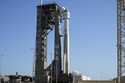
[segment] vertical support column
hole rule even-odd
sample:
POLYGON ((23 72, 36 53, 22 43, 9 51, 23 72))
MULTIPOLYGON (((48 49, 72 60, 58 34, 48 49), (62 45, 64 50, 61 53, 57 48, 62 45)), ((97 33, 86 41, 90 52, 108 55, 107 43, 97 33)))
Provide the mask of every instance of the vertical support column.
POLYGON ((122 83, 122 76, 124 76, 125 74, 125 0, 117 0, 117 69, 118 83, 122 83))
POLYGON ((47 79, 46 81, 46 73, 45 69, 47 61, 47 38, 46 33, 47 35, 46 25, 46 21, 44 20, 46 20, 43 12, 42 11, 42 6, 37 6, 37 26, 36 41, 36 55, 35 70, 35 83, 46 83, 47 79))
POLYGON ((120 83, 121 79, 120 81, 121 77, 121 39, 120 41, 121 33, 120 35, 121 31, 121 21, 120 14, 121 16, 121 12, 120 8, 121 10, 120 2, 121 1, 117 0, 117 71, 118 83, 120 83))
POLYGON ((60 29, 60 15, 59 17, 58 12, 55 17, 55 42, 54 55, 55 64, 54 69, 54 76, 56 83, 58 83, 59 79, 58 81, 59 77, 60 79, 59 74, 60 74, 62 70, 61 57, 61 42, 60 29))

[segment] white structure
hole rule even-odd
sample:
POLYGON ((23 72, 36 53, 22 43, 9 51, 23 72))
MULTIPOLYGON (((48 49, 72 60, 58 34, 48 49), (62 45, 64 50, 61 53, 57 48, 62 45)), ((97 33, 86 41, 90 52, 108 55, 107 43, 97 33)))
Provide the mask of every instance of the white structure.
POLYGON ((74 71, 73 73, 72 71, 73 79, 73 83, 79 83, 79 81, 84 80, 91 80, 91 78, 87 76, 83 75, 79 72, 78 71, 74 71))
POLYGON ((70 15, 69 11, 64 8, 65 9, 64 12, 64 47, 63 52, 64 50, 63 55, 63 67, 64 73, 68 74, 70 71, 70 67, 69 54, 70 56, 69 51, 69 21, 70 15))
POLYGON ((0 76, 0 83, 1 83, 1 79, 2 80, 4 81, 2 82, 9 83, 9 77, 5 76, 0 76))
POLYGON ((91 80, 91 78, 87 76, 82 75, 81 78, 81 80, 91 80))

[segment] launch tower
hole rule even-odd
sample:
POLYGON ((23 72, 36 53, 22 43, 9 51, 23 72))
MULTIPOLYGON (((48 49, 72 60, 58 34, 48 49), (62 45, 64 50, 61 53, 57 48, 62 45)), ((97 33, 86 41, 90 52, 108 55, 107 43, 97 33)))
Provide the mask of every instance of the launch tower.
POLYGON ((35 69, 35 83, 70 83, 71 81, 71 75, 69 73, 69 26, 68 28, 69 22, 69 14, 68 10, 63 7, 62 7, 55 3, 50 3, 52 4, 48 4, 38 5, 37 8, 37 25, 36 42, 36 52, 35 69), (54 59, 51 64, 47 65, 47 37, 49 32, 52 32, 50 31, 54 31, 55 38, 54 39, 54 59), (60 26, 64 25, 64 34, 61 34, 60 31, 62 27, 60 26), (63 36, 64 37, 63 44, 62 44, 61 40, 63 36), (63 49, 63 54, 62 52, 63 49), (63 60, 62 58, 63 56, 63 60), (63 45, 65 46, 62 46, 63 45))
POLYGON ((118 83, 122 83, 121 80, 122 77, 125 76, 125 0, 117 0, 117 69, 118 83))

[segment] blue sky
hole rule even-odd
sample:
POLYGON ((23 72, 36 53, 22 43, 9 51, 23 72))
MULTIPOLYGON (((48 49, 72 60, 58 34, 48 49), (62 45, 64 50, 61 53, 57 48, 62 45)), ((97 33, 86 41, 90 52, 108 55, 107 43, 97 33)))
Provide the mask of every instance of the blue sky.
MULTIPOLYGON (((81 72, 85 75, 89 76, 93 79, 111 79, 116 76, 116 0, 53 0, 58 2, 70 10, 71 14, 70 23, 70 47, 71 65, 71 69, 72 71, 76 70, 81 72)), ((15 74, 15 72, 19 72, 21 74, 32 74, 32 67, 33 59, 35 44, 36 21, 36 8, 37 0, 0 0, 0 72, 4 74, 15 74)), ((50 0, 46 0, 46 2, 49 2, 50 0)))

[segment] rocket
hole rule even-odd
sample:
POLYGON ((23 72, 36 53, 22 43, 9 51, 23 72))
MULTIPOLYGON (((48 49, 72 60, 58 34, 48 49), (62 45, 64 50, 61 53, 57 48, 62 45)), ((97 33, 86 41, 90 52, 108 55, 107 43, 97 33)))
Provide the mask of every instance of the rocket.
POLYGON ((69 74, 70 66, 69 68, 70 64, 69 66, 70 63, 69 58, 69 21, 70 15, 69 11, 65 9, 64 12, 64 45, 63 49, 64 47, 63 52, 63 69, 65 74, 69 74))

